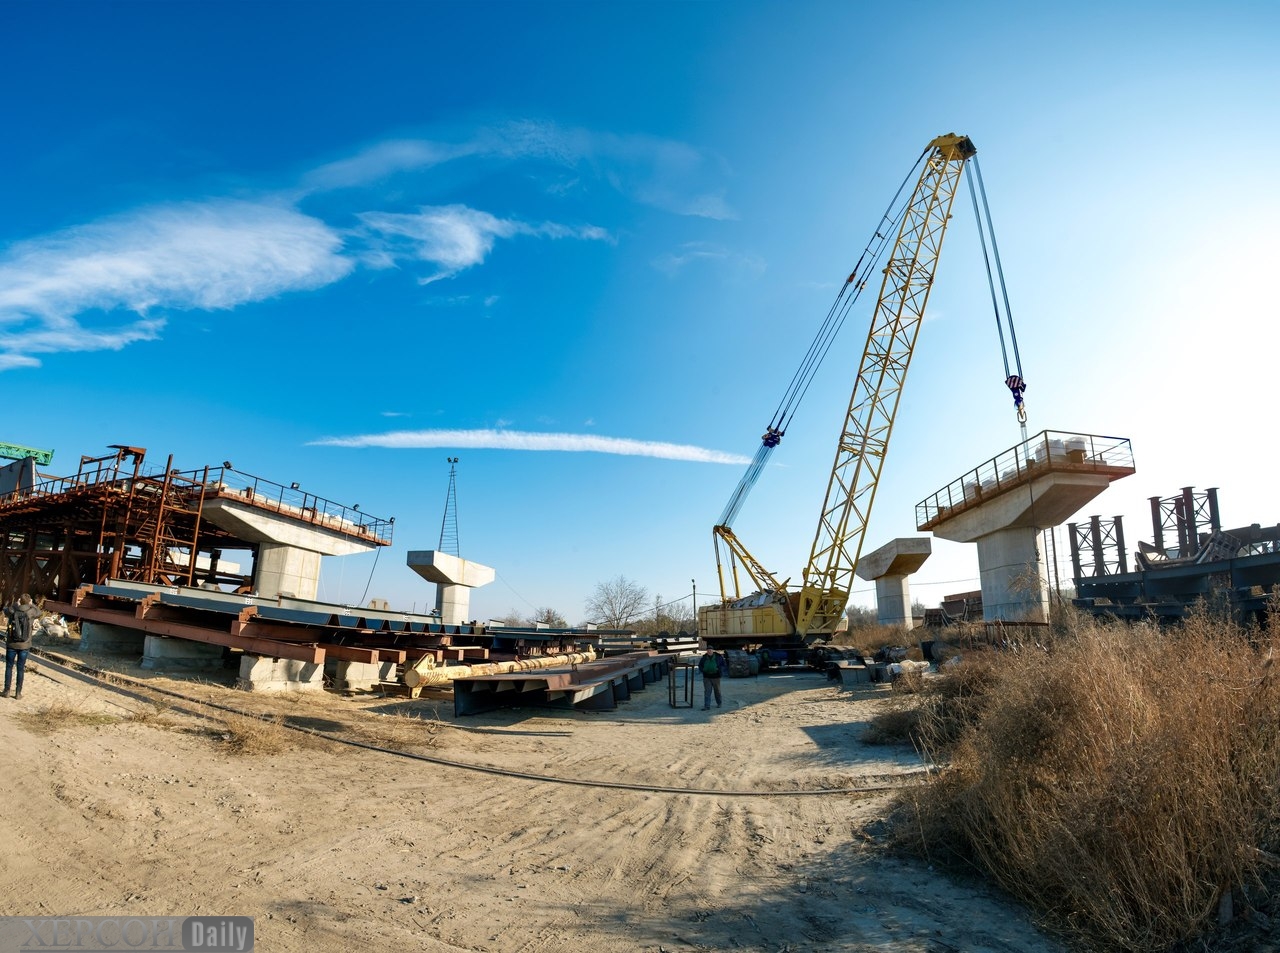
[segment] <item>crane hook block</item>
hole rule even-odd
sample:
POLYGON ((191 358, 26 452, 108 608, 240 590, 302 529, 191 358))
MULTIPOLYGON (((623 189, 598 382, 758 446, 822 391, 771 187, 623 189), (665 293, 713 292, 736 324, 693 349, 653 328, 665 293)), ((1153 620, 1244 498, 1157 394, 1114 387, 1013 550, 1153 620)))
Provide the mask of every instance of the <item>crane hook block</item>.
POLYGON ((1023 394, 1026 388, 1025 382, 1019 375, 1011 375, 1006 379, 1005 384, 1011 391, 1016 405, 1020 406, 1023 401, 1023 394))
POLYGON ((1023 397, 1026 387, 1025 381, 1019 375, 1011 375, 1005 380, 1006 385, 1011 391, 1014 401, 1019 421, 1025 423, 1026 419, 1026 414, 1023 397))

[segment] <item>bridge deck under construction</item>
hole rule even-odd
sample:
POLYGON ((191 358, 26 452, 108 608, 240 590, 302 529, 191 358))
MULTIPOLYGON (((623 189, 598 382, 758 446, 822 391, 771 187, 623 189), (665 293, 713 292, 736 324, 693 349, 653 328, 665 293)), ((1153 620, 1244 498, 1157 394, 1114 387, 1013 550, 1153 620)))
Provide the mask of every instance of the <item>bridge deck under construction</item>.
POLYGON ((917 529, 921 531, 934 530, 941 524, 1019 487, 1025 487, 1049 474, 1093 474, 1113 480, 1133 474, 1136 468, 1129 439, 1055 431, 1045 431, 987 461, 947 485, 916 506, 917 529))
POLYGON ((390 544, 394 520, 378 518, 302 490, 296 482, 286 486, 234 469, 229 462, 187 471, 174 469, 172 455, 162 469, 147 466, 144 448, 115 445, 112 453, 99 457, 82 457, 75 475, 59 476, 37 473, 28 459, 4 469, 9 478, 0 487, 0 594, 8 599, 24 591, 66 602, 80 586, 114 579, 171 586, 203 583, 229 589, 252 587, 252 575, 219 564, 225 551, 257 552, 258 544, 213 519, 214 509, 232 504, 372 548, 390 544))

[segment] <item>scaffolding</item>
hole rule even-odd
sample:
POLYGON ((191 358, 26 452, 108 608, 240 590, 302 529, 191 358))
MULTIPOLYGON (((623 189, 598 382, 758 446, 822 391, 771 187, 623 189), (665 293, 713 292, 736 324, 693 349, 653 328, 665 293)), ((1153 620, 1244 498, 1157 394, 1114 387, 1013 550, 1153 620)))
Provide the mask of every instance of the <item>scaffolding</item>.
POLYGON ((66 602, 80 586, 102 584, 110 579, 168 586, 199 586, 234 591, 252 586, 252 573, 229 572, 218 566, 225 551, 248 551, 256 559, 258 544, 220 527, 204 516, 210 501, 227 499, 375 545, 390 545, 394 520, 382 520, 302 491, 296 482, 287 487, 234 469, 230 463, 188 471, 176 470, 171 454, 162 470, 147 469, 145 448, 111 444, 111 454, 81 457, 76 474, 62 477, 38 474, 36 479, 0 495, 0 595, 7 601, 22 592, 66 602))

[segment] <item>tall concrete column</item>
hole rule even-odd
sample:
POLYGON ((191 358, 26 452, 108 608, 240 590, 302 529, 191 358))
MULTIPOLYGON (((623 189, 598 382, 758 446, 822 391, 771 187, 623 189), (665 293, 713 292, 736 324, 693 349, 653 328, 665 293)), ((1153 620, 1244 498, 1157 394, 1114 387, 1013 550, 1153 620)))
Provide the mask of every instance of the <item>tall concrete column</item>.
POLYGON ((1043 551, 1039 545, 1040 531, 1032 527, 1019 527, 995 531, 976 539, 977 544, 984 613, 984 620, 1043 622, 1049 619, 1048 573, 1043 551))
POLYGON ((254 588, 260 594, 268 596, 284 595, 307 600, 314 600, 317 594, 321 563, 321 553, 291 545, 265 542, 259 544, 258 557, 255 563, 254 588))

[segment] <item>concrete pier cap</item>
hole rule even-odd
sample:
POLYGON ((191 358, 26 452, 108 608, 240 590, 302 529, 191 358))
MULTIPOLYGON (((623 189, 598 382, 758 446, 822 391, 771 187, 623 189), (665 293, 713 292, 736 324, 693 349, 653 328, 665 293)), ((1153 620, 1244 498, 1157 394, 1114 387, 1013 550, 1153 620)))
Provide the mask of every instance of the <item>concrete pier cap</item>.
POLYGON ((1136 472, 1129 439, 1046 430, 973 469, 917 506, 917 528, 951 541, 977 543, 985 621, 1048 622, 1048 575, 1039 542, 1040 531, 1060 525, 1103 492, 1112 482, 1136 472))
POLYGON ((209 522, 259 546, 254 568, 254 589, 267 597, 282 595, 311 600, 317 597, 322 556, 340 556, 372 551, 379 544, 343 532, 306 523, 290 515, 270 512, 231 500, 215 499, 205 502, 203 513, 209 522))
POLYGON ((469 616, 470 590, 494 581, 496 573, 494 568, 439 551, 410 551, 407 555, 407 565, 426 580, 437 585, 436 609, 445 624, 463 624, 469 616))
POLYGON ((896 538, 871 553, 860 557, 854 572, 862 579, 876 582, 877 620, 880 625, 901 626, 910 630, 914 625, 907 577, 919 569, 932 553, 932 540, 928 537, 896 538))

